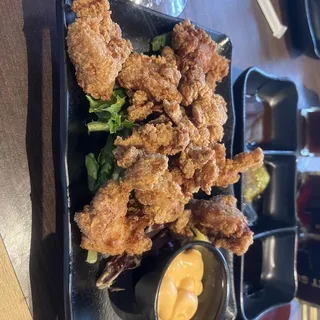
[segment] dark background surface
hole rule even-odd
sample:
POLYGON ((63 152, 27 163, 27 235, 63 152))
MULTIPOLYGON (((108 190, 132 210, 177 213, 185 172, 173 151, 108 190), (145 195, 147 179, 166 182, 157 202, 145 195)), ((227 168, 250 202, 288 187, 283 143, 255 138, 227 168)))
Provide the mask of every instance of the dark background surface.
MULTIPOLYGON (((55 178, 59 172, 57 161, 59 156, 58 67, 55 4, 55 0, 0 0, 0 7, 0 80, 1 86, 0 99, 2 109, 0 115, 0 175, 1 179, 0 198, 1 207, 0 216, 0 233, 4 241, 27 301, 34 314, 34 319, 61 319, 63 294, 62 285, 62 231, 61 202, 59 194, 59 181, 55 178)), ((227 34, 233 43, 233 76, 250 66, 255 65, 272 74, 288 77, 296 83, 299 91, 299 108, 319 104, 320 82, 320 62, 300 53, 292 48, 289 31, 282 40, 274 39, 256 0, 189 0, 186 8, 182 15, 207 28, 227 34)), ((286 0, 273 0, 277 10, 282 9, 283 22, 287 21, 285 5, 286 0)), ((316 159, 308 159, 306 165, 301 162, 300 169, 317 164, 316 159)))

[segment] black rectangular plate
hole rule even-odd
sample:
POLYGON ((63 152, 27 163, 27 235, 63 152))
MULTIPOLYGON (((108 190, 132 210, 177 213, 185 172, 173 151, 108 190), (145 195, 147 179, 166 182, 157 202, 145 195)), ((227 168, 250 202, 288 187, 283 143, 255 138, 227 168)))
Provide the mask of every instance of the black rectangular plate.
MULTIPOLYGON (((74 214, 90 201, 91 197, 87 187, 87 180, 84 162, 85 155, 90 152, 97 139, 93 134, 89 136, 83 122, 87 115, 88 105, 83 92, 76 82, 74 70, 67 56, 65 40, 67 33, 67 26, 74 21, 74 15, 71 9, 71 0, 57 0, 57 15, 59 31, 61 52, 60 67, 60 95, 61 117, 61 142, 63 173, 62 180, 64 184, 65 220, 65 283, 66 319, 90 319, 94 320, 111 319, 117 319, 115 312, 123 319, 142 319, 132 299, 125 294, 121 297, 127 303, 127 310, 121 310, 110 303, 107 290, 97 290, 95 284, 99 269, 98 264, 90 265, 85 262, 86 252, 80 248, 80 233, 73 220, 74 214)), ((112 19, 120 25, 123 32, 123 36, 131 41, 136 51, 141 52, 150 52, 150 40, 155 36, 171 31, 180 20, 166 16, 138 6, 128 1, 118 0, 111 0, 112 19)), ((224 141, 226 145, 228 156, 232 153, 234 126, 234 115, 231 85, 231 73, 217 87, 217 93, 221 94, 227 102, 228 120, 225 126, 225 134, 224 141)), ((231 291, 225 319, 235 318, 236 310, 233 282, 233 255, 228 252, 223 252, 229 265, 231 276, 231 291)), ((231 61, 232 45, 227 36, 207 30, 218 46, 219 53, 231 61)), ((125 273, 119 281, 130 281, 130 273, 125 273)), ((232 194, 234 188, 230 187, 223 192, 232 194)))

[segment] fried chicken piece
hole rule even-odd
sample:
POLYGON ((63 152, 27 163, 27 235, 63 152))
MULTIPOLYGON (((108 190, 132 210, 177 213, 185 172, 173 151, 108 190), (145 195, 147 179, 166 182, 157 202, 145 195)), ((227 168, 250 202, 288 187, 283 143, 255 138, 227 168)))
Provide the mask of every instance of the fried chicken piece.
POLYGON ((191 198, 193 193, 198 192, 200 188, 209 195, 211 194, 211 188, 214 184, 219 174, 219 168, 216 162, 216 158, 215 151, 211 148, 203 148, 196 147, 194 148, 189 146, 185 151, 181 153, 180 157, 177 163, 173 163, 170 167, 170 171, 174 179, 180 186, 186 198, 191 198))
POLYGON ((201 143, 202 137, 198 129, 188 117, 189 116, 183 116, 181 120, 181 124, 185 127, 189 134, 190 139, 190 143, 194 146, 198 146, 202 145, 201 143))
POLYGON ((180 123, 183 116, 180 105, 175 101, 171 102, 164 100, 163 103, 164 110, 169 117, 170 117, 173 122, 174 123, 178 125, 180 123))
POLYGON ((194 174, 197 169, 200 169, 214 156, 215 152, 210 148, 188 147, 188 148, 181 152, 181 154, 179 158, 179 165, 183 173, 185 178, 188 179, 192 178, 194 174))
POLYGON ((78 83, 83 89, 87 93, 97 99, 110 100, 116 77, 121 69, 122 65, 129 55, 132 50, 131 42, 121 37, 121 30, 119 26, 111 20, 111 12, 109 11, 109 4, 107 0, 75 0, 72 5, 73 10, 77 16, 75 22, 69 25, 68 30, 67 43, 69 56, 76 70, 76 76, 78 83))
POLYGON ((160 116, 155 119, 149 121, 148 123, 152 125, 165 124, 171 123, 171 119, 165 114, 161 114, 160 116))
POLYGON ((170 66, 175 67, 177 66, 177 63, 176 58, 174 52, 171 47, 167 46, 165 46, 162 51, 161 53, 161 57, 162 55, 170 65, 170 66))
POLYGON ((184 210, 184 206, 188 200, 184 196, 179 185, 174 181, 172 176, 170 172, 166 171, 160 178, 153 188, 146 190, 136 190, 135 195, 138 201, 145 206, 143 212, 151 218, 155 224, 162 224, 175 221, 180 217, 184 210))
POLYGON ((210 241, 216 246, 231 250, 235 254, 240 255, 244 254, 253 242, 253 232, 249 229, 246 218, 241 211, 236 208, 236 199, 232 196, 218 196, 208 200, 191 200, 188 207, 192 212, 190 224, 198 229, 209 238, 210 241))
POLYGON ((209 133, 209 137, 208 139, 210 144, 218 142, 221 142, 222 138, 223 140, 224 133, 223 126, 209 126, 205 128, 207 129, 209 133))
MULTIPOLYGON (((225 187, 238 181, 240 177, 239 173, 242 173, 252 168, 258 168, 262 166, 264 157, 263 152, 260 148, 256 148, 254 151, 248 152, 244 152, 237 155, 232 159, 225 159, 225 154, 223 156, 222 152, 221 147, 219 147, 221 151, 216 152, 219 158, 217 162, 219 169, 219 174, 214 184, 216 186, 225 187)), ((213 147, 217 149, 217 146, 213 147)), ((225 152, 225 147, 223 151, 225 152)))
POLYGON ((110 6, 108 0, 77 0, 72 3, 72 9, 76 14, 77 17, 90 17, 88 18, 98 17, 106 15, 107 17, 111 13, 107 10, 110 10, 110 6))
POLYGON ((148 97, 146 92, 139 90, 133 93, 132 102, 131 106, 128 107, 128 118, 129 120, 134 122, 136 121, 140 121, 145 119, 151 114, 152 114, 154 106, 154 103, 148 100, 148 97))
POLYGON ((179 62, 181 70, 182 70, 189 66, 197 65, 202 68, 203 72, 206 73, 210 70, 211 66, 211 61, 214 55, 216 48, 216 44, 211 38, 204 30, 200 28, 196 29, 194 25, 188 20, 187 20, 175 25, 172 35, 172 47, 176 52, 179 58, 179 62))
POLYGON ((187 237, 192 237, 193 235, 193 233, 191 229, 188 224, 191 216, 191 210, 184 210, 181 216, 175 221, 170 225, 170 229, 173 233, 187 237))
POLYGON ((212 194, 211 193, 211 189, 217 179, 219 175, 219 168, 217 165, 216 160, 213 156, 203 167, 198 170, 196 170, 193 180, 194 180, 196 185, 199 185, 202 190, 208 195, 212 194))
POLYGON ((192 197, 193 193, 198 192, 200 188, 207 194, 210 195, 212 186, 225 187, 238 181, 240 173, 244 172, 250 168, 257 168, 261 166, 263 162, 263 154, 261 149, 257 149, 251 152, 238 154, 232 159, 226 159, 226 152, 224 144, 215 143, 214 145, 206 148, 193 147, 190 144, 181 154, 178 162, 173 164, 170 169, 175 181, 180 185, 183 192, 186 197, 192 197))
POLYGON ((194 65, 184 72, 182 73, 182 77, 180 82, 179 85, 179 90, 183 97, 181 104, 184 106, 189 106, 198 98, 199 94, 199 93, 206 85, 206 80, 205 75, 202 69, 202 68, 197 65, 194 65))
POLYGON ((173 127, 171 122, 166 123, 150 124, 150 123, 133 130, 132 135, 125 139, 119 136, 115 139, 115 145, 123 147, 128 147, 133 146, 139 149, 144 149, 148 152, 153 153, 159 153, 167 155, 173 155, 184 150, 190 141, 189 135, 187 130, 182 124, 176 127, 173 127))
POLYGON ((149 99, 158 102, 162 102, 163 100, 176 101, 180 103, 182 98, 177 88, 181 75, 176 66, 172 66, 172 62, 168 62, 164 57, 158 56, 148 56, 143 54, 133 53, 128 58, 124 64, 122 70, 119 74, 118 79, 121 86, 130 90, 140 90, 146 92, 149 99))
MULTIPOLYGON (((138 189, 143 191, 152 189, 167 169, 168 163, 167 157, 157 154, 144 154, 125 172, 125 178, 118 184, 112 181, 107 183, 99 189, 89 206, 85 206, 82 212, 76 214, 75 219, 81 231, 82 235, 81 245, 84 249, 96 251, 113 255, 121 254, 125 252, 131 255, 136 254, 140 254, 150 249, 152 244, 151 240, 145 235, 144 230, 151 222, 150 218, 141 211, 134 211, 130 210, 128 215, 127 209, 130 194, 133 189, 138 189)), ((133 206, 131 201, 129 207, 133 206)))
POLYGON ((133 146, 129 147, 130 148, 119 147, 114 150, 113 153, 114 156, 117 161, 117 165, 120 167, 124 168, 128 168, 132 166, 137 160, 138 158, 142 153, 142 151, 138 149, 133 146))
MULTIPOLYGON (((178 56, 178 67, 182 72, 183 76, 187 70, 196 66, 201 68, 204 74, 207 74, 207 83, 212 90, 215 86, 215 82, 219 82, 229 73, 229 61, 225 58, 220 56, 216 51, 216 44, 206 32, 201 28, 196 29, 188 19, 174 26, 172 37, 172 46, 178 56)), ((195 78, 193 75, 191 83, 194 83, 195 78)), ((203 79, 203 76, 198 77, 198 79, 203 79)))
POLYGON ((131 188, 126 182, 118 184, 114 182, 109 182, 98 190, 90 205, 84 207, 83 212, 75 214, 75 220, 82 232, 81 247, 87 250, 91 250, 113 255, 121 254, 125 252, 132 254, 141 254, 142 252, 150 250, 152 243, 150 239, 144 234, 144 228, 150 223, 144 218, 135 218, 134 224, 132 218, 126 219, 127 205, 131 188), (131 240, 134 239, 134 244, 131 240))
POLYGON ((166 156, 159 154, 148 154, 144 153, 131 167, 126 170, 125 175, 125 181, 132 186, 132 189, 141 190, 141 191, 148 190, 154 186, 165 172, 168 167, 168 159, 166 156))
POLYGON ((206 81, 207 85, 212 89, 210 90, 215 90, 216 84, 217 83, 222 81, 224 77, 228 76, 229 70, 229 60, 221 56, 217 53, 215 52, 213 56, 211 61, 211 65, 210 69, 206 75, 206 81))
POLYGON ((215 156, 216 162, 219 168, 221 168, 225 165, 226 159, 226 149, 224 144, 218 143, 216 143, 212 145, 212 147, 215 152, 215 156))
POLYGON ((174 167, 170 168, 170 172, 172 175, 173 181, 180 185, 182 191, 185 197, 185 198, 189 199, 192 198, 193 193, 199 192, 200 186, 198 182, 197 184, 193 177, 189 179, 186 179, 181 169, 177 166, 174 167))
POLYGON ((196 125, 200 128, 206 126, 213 126, 220 127, 224 125, 227 120, 227 110, 226 103, 222 96, 213 93, 209 88, 205 88, 202 92, 199 98, 195 101, 193 105, 192 110, 193 119, 196 125))
POLYGON ((185 179, 184 175, 182 171, 178 165, 177 166, 173 165, 174 166, 169 166, 169 170, 172 176, 172 180, 176 182, 179 186, 182 186, 185 179))

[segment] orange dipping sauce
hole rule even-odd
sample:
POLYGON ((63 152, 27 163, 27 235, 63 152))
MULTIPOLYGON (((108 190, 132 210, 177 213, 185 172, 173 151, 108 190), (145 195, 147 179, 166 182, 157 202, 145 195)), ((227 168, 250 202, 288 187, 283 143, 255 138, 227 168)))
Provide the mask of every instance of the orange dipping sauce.
POLYGON ((199 250, 191 249, 182 252, 173 260, 166 272, 162 281, 159 293, 158 302, 158 314, 159 320, 190 320, 196 313, 198 306, 198 296, 202 293, 203 287, 202 281, 204 270, 204 266, 202 256, 199 250))

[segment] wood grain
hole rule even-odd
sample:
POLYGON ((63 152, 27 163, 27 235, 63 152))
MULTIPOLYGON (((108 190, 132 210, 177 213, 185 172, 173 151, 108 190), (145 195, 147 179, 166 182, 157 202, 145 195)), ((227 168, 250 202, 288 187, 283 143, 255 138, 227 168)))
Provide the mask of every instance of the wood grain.
MULTIPOLYGON (((55 12, 55 0, 0 0, 0 36, 1 40, 0 55, 0 99, 1 103, 0 122, 0 175, 1 179, 0 198, 1 207, 0 216, 0 231, 25 296, 36 320, 63 318, 62 256, 62 224, 58 161, 59 157, 59 107, 57 103, 59 90, 57 80, 58 63, 55 12)), ((225 33, 229 36, 233 44, 233 77, 249 66, 255 65, 272 74, 289 77, 297 84, 299 92, 299 108, 319 104, 320 80, 320 62, 300 53, 295 52, 291 47, 289 33, 282 39, 278 40, 274 38, 255 0, 189 0, 186 8, 182 15, 205 27, 225 33)), ((274 0, 277 10, 285 15, 285 10, 278 5, 286 0, 274 0)))
POLYGON ((2 238, 0 236, 0 285, 1 289, 0 300, 0 320, 27 320, 31 319, 31 315, 26 302, 22 291, 12 266, 8 255, 3 242, 2 238))

